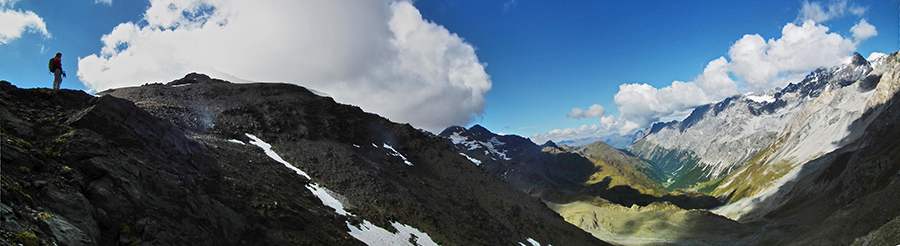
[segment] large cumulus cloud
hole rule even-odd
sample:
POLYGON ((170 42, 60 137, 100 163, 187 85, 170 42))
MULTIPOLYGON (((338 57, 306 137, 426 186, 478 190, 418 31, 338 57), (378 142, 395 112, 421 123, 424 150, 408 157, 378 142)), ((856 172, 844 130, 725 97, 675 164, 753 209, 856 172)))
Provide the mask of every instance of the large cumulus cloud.
POLYGON ((340 102, 353 104, 400 122, 407 122, 421 128, 436 131, 450 125, 465 125, 483 112, 485 105, 484 95, 491 87, 491 81, 475 54, 474 47, 440 25, 424 20, 419 12, 410 2, 389 0, 367 1, 338 0, 318 1, 152 0, 141 23, 122 23, 101 39, 104 46, 100 53, 79 59, 79 78, 93 91, 157 81, 168 81, 193 71, 229 78, 241 78, 253 81, 273 81, 294 83, 327 93, 340 102))
POLYGON ((0 0, 0 45, 8 44, 8 43, 21 37, 22 34, 27 32, 34 33, 38 33, 48 38, 52 36, 46 27, 46 24, 41 17, 31 11, 23 10, 17 10, 13 9, 14 5, 18 0, 0 0))
POLYGON ((755 91, 766 90, 778 85, 772 83, 773 79, 781 75, 791 73, 803 73, 819 67, 828 67, 837 65, 845 61, 849 54, 856 49, 858 42, 835 33, 829 33, 829 28, 816 23, 811 20, 807 20, 800 26, 790 23, 786 24, 782 30, 782 38, 765 40, 759 34, 746 35, 732 46, 729 51, 729 56, 732 60, 730 70, 745 81, 750 90, 755 91))

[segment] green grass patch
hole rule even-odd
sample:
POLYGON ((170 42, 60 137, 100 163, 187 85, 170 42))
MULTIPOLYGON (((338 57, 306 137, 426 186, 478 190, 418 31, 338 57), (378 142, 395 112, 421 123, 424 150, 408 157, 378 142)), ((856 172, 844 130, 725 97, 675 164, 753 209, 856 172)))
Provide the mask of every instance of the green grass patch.
POLYGON ((24 246, 37 246, 42 245, 42 244, 39 238, 38 238, 33 234, 28 232, 25 232, 21 233, 13 233, 13 240, 14 242, 24 246))
POLYGON ((701 183, 696 186, 696 190, 701 193, 705 194, 709 194, 713 191, 725 180, 727 176, 723 176, 716 179, 708 181, 701 183))

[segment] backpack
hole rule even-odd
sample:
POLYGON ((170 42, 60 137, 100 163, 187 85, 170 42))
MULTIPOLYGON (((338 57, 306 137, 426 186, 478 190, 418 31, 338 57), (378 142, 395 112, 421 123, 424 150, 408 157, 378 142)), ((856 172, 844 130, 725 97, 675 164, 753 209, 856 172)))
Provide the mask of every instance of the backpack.
POLYGON ((55 63, 54 64, 54 59, 56 58, 51 58, 49 62, 49 69, 51 73, 55 72, 55 71, 57 67, 55 63))

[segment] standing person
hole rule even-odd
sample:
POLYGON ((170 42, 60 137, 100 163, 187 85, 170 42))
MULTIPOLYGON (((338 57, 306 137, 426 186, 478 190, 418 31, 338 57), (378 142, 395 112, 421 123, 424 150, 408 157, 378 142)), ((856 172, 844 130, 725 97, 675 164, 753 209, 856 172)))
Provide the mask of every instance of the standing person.
POLYGON ((56 56, 49 61, 49 67, 50 71, 54 74, 55 78, 54 77, 53 87, 54 91, 58 91, 60 87, 62 81, 62 77, 66 77, 66 73, 62 69, 61 61, 62 53, 56 53, 56 56))

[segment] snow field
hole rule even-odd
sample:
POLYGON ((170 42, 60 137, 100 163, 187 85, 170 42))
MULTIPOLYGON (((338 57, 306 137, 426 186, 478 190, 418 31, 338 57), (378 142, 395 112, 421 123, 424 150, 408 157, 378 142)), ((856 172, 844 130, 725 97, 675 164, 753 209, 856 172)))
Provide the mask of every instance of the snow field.
POLYGON ((507 157, 506 153, 497 150, 494 146, 504 145, 505 143, 501 142, 495 137, 490 139, 489 142, 485 142, 473 140, 470 140, 466 137, 462 136, 457 132, 450 136, 451 141, 455 144, 462 144, 466 146, 468 150, 474 150, 482 147, 486 148, 485 155, 489 155, 492 153, 504 160, 512 160, 511 158, 507 157))

